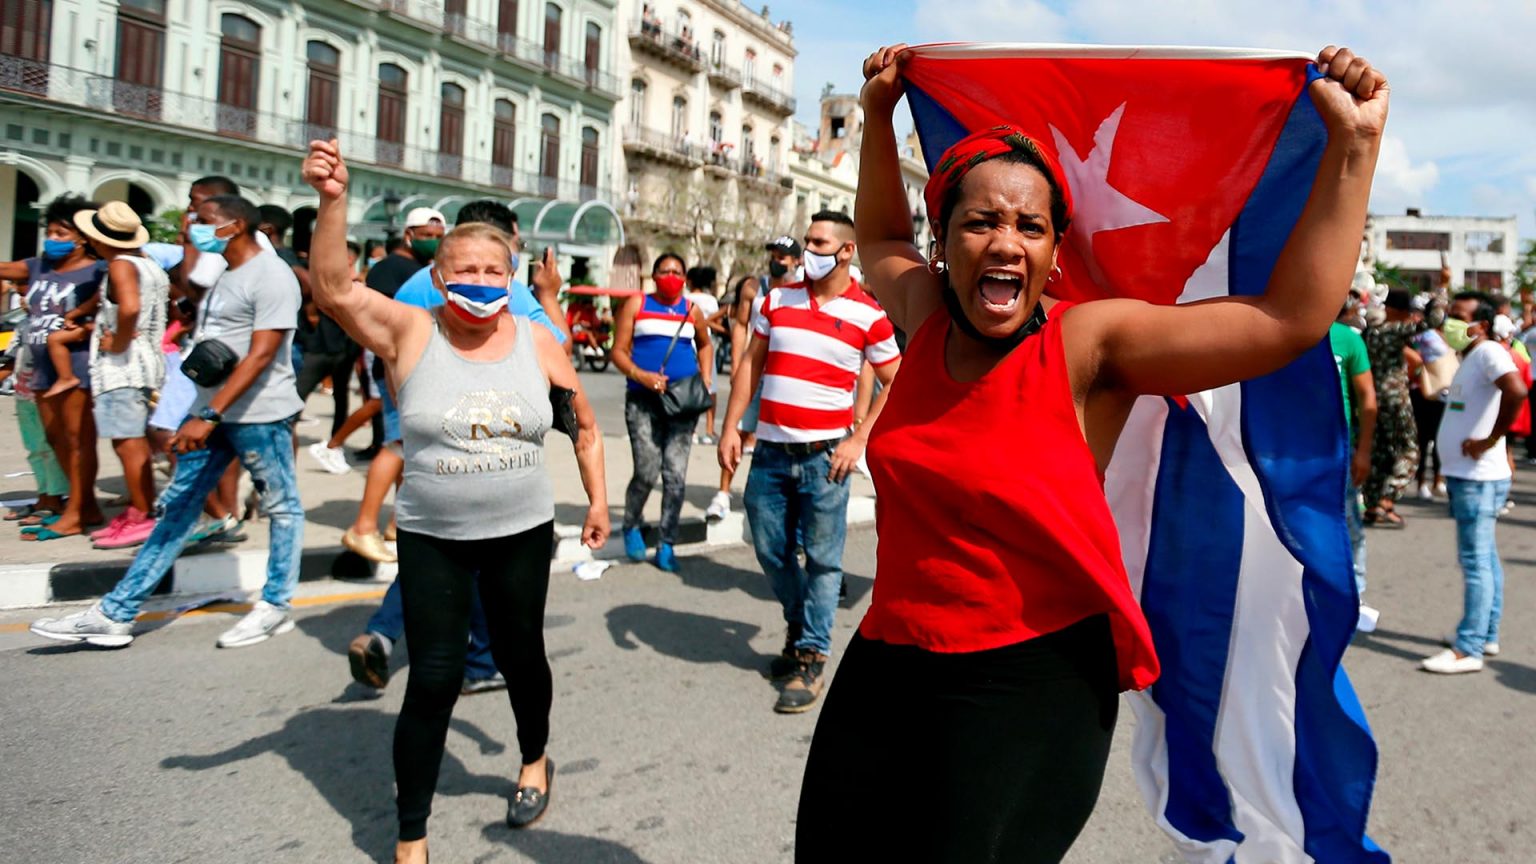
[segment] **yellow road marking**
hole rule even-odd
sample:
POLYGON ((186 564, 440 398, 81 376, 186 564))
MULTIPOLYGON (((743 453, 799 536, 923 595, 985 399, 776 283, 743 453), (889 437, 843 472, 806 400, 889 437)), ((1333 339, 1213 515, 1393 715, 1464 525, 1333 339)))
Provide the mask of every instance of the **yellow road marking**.
MULTIPOLYGON (((135 618, 139 622, 152 622, 174 617, 189 617, 212 614, 235 613, 249 612, 253 605, 249 603, 217 603, 178 613, 174 609, 144 613, 135 618)), ((374 600, 382 598, 385 593, 385 589, 343 593, 296 598, 290 604, 295 607, 310 607, 364 600, 374 600)), ((0 633, 26 632, 30 623, 0 624, 0 633)))

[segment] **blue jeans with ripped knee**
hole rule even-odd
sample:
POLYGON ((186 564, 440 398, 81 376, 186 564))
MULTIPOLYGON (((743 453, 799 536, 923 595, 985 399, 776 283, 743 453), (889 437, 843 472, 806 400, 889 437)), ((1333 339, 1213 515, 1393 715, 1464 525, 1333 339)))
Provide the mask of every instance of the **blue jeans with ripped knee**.
POLYGON ((156 525, 121 581, 100 603, 105 616, 119 622, 133 621, 143 603, 171 568, 194 530, 203 504, 232 460, 238 459, 251 476, 270 524, 269 557, 263 599, 275 606, 288 607, 298 577, 305 517, 298 491, 292 441, 292 420, 267 423, 228 423, 215 427, 204 448, 179 455, 174 475, 156 505, 156 525))

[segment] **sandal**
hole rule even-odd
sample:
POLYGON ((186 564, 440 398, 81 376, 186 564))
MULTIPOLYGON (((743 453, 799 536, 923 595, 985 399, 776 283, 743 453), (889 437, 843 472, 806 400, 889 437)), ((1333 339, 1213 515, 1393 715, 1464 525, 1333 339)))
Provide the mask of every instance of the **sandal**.
POLYGON ((51 513, 46 515, 30 517, 22 523, 19 530, 23 534, 30 534, 47 527, 57 522, 60 518, 60 514, 55 514, 51 513))
POLYGON ((51 511, 40 509, 31 504, 27 504, 19 507, 8 508, 6 513, 3 517, 3 521, 12 522, 19 521, 40 513, 50 513, 51 511))
POLYGON ((81 532, 77 532, 69 534, 65 534, 57 532, 47 527, 38 527, 36 531, 23 533, 21 539, 25 542, 44 542, 69 537, 74 537, 81 536, 81 532))
POLYGON ((1395 510, 1388 509, 1382 511, 1374 527, 1393 529, 1403 529, 1406 524, 1402 516, 1396 513, 1395 510))

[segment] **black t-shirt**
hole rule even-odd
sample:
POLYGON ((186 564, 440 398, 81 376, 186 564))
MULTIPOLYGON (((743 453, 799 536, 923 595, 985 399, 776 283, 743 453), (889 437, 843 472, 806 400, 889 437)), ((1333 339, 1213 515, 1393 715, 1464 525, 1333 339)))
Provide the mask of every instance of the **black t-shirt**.
POLYGON ((366 278, 366 285, 392 298, 408 278, 424 266, 413 256, 391 254, 386 256, 369 269, 366 278))

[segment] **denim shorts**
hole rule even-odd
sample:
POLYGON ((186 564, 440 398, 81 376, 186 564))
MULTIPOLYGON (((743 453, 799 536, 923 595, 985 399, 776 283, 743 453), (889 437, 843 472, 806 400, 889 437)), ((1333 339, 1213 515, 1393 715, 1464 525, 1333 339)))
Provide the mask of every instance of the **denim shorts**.
POLYGON ((390 443, 402 440, 402 435, 400 429, 400 414, 387 385, 381 381, 378 388, 380 400, 382 404, 381 409, 383 415, 384 437, 384 443, 390 443))
POLYGON ((123 387, 95 394, 93 411, 98 437, 117 440, 145 437, 149 415, 149 400, 151 391, 146 388, 123 387))

